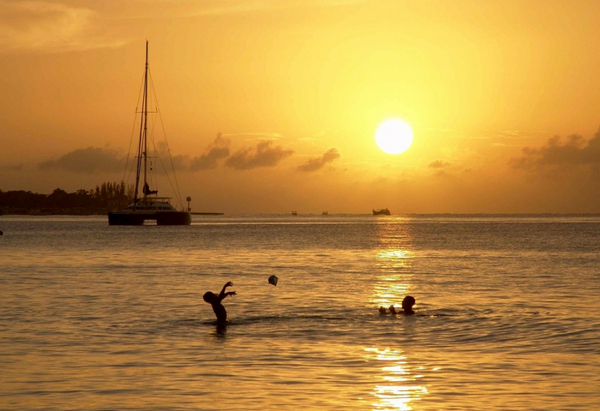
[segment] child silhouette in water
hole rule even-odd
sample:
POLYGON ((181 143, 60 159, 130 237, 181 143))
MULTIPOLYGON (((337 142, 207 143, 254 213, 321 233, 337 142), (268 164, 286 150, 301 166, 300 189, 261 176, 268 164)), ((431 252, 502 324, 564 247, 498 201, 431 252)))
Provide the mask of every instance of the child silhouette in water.
MULTIPOLYGON (((414 297, 410 296, 407 296, 403 299, 402 304, 403 312, 399 312, 407 315, 411 315, 415 313, 412 308, 415 304, 416 301, 414 297)), ((392 304, 389 308, 391 314, 395 315, 398 314, 398 313, 393 305, 392 304)), ((380 307, 379 310, 381 314, 385 314, 386 311, 384 307, 380 307)))
POLYGON ((236 295, 236 291, 229 292, 225 292, 226 288, 233 286, 233 282, 229 281, 224 286, 221 291, 219 295, 214 294, 214 293, 209 291, 204 294, 203 298, 205 302, 209 303, 212 307, 215 314, 217 318, 217 324, 223 325, 227 323, 227 313, 224 306, 220 303, 224 298, 228 296, 232 296, 236 295))

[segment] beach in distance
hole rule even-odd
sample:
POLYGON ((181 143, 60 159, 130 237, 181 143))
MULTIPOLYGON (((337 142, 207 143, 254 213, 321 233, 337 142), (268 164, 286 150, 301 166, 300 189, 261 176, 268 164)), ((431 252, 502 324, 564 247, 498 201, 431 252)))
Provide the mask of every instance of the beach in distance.
POLYGON ((108 226, 106 216, 0 216, 0 410, 339 410, 600 410, 600 214, 561 215, 331 215, 194 215, 191 226, 108 226), (202 300, 207 290, 217 294, 229 280, 235 293, 222 301, 229 319, 227 326, 217 326, 212 308, 202 300), (406 295, 415 296, 414 315, 380 314, 379 307, 399 306, 406 295))

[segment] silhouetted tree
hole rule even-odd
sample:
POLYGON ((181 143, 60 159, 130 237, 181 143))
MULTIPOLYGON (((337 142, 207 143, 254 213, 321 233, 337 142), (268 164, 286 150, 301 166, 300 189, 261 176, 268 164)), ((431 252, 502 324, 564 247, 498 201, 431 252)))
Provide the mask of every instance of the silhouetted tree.
POLYGON ((39 194, 28 191, 0 191, 0 213, 13 213, 20 214, 35 213, 72 214, 99 213, 111 208, 123 208, 133 201, 133 185, 127 186, 124 181, 118 182, 106 182, 92 190, 80 189, 72 193, 68 193, 64 190, 57 188, 49 195, 39 194))

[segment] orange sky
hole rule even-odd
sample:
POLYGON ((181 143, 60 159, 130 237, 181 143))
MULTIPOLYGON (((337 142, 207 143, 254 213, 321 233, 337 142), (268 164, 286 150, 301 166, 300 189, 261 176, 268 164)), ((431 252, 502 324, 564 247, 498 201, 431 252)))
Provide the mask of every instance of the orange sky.
POLYGON ((415 0, 55 0, 51 1, 3 0, 0 6, 0 189, 51 193, 57 186, 70 192, 123 178, 144 66, 144 40, 150 41, 150 69, 183 198, 191 195, 193 210, 232 213, 369 213, 371 209, 388 207, 394 213, 493 213, 600 212, 600 38, 598 1, 530 0, 477 1, 415 0), (414 145, 405 153, 393 156, 379 151, 373 137, 379 123, 392 117, 405 119, 414 129, 414 145))

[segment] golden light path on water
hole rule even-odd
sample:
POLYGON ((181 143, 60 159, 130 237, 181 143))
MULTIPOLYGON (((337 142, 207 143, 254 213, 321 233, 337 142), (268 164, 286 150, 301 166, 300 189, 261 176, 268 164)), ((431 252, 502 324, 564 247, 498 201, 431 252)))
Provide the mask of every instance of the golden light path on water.
POLYGON ((373 404, 373 410, 382 411, 387 411, 398 410, 405 411, 412 410, 411 403, 420 400, 421 396, 427 393, 427 389, 424 385, 420 385, 418 380, 423 377, 408 364, 408 360, 401 350, 370 348, 365 348, 365 358, 382 362, 383 366, 381 367, 382 373, 381 377, 382 381, 375 386, 372 395, 376 397, 377 401, 373 404))
POLYGON ((394 217, 391 222, 386 217, 385 224, 379 224, 379 248, 376 253, 376 265, 379 270, 380 274, 374 288, 373 293, 372 303, 388 308, 392 304, 398 304, 404 296, 408 294, 412 277, 411 268, 411 261, 413 257, 412 244, 412 238, 409 232, 405 219, 394 217))
POLYGON ((406 281, 412 274, 398 273, 398 269, 408 268, 409 264, 409 260, 412 256, 411 252, 407 250, 387 250, 379 250, 376 257, 378 266, 382 273, 377 280, 373 294, 372 303, 388 308, 392 304, 397 305, 409 292, 410 286, 406 281))
MULTIPOLYGON (((411 236, 402 220, 398 220, 395 224, 380 225, 380 248, 376 254, 376 262, 380 273, 373 290, 372 303, 387 308, 391 305, 398 306, 404 297, 410 293, 412 280, 411 264, 413 256, 411 236)), ((405 411, 412 410, 411 402, 420 400, 422 396, 428 393, 427 388, 418 382, 422 375, 410 365, 410 361, 402 350, 398 348, 390 348, 366 347, 364 356, 366 360, 380 363, 381 374, 375 377, 379 380, 371 393, 377 399, 372 405, 374 411, 405 411)))

